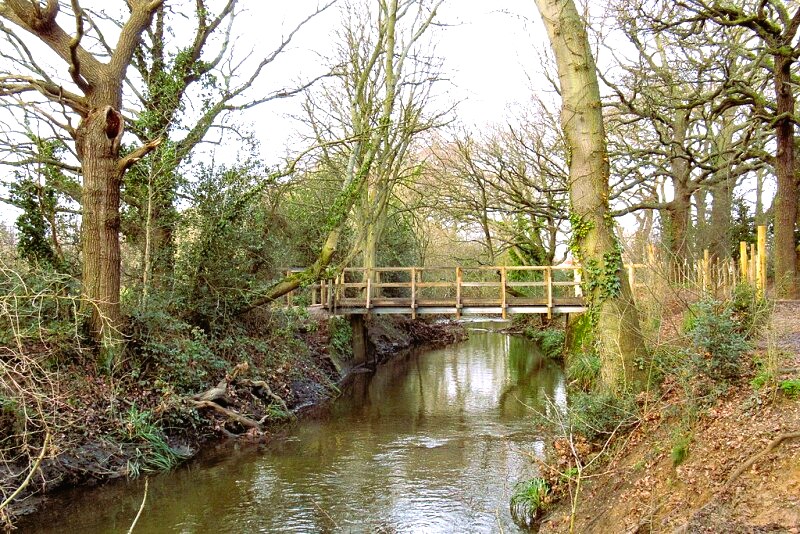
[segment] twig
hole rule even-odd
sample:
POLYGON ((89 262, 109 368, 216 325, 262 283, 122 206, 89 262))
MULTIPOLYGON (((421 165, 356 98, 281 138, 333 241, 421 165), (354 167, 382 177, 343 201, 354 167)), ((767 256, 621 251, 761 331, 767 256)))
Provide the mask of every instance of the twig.
POLYGON ((495 511, 498 527, 500 534, 504 534, 504 530, 501 521, 499 513, 499 508, 496 508, 495 511))
POLYGON ((0 512, 23 491, 28 486, 39 467, 43 459, 48 448, 48 443, 50 439, 50 434, 48 431, 45 436, 41 451, 28 474, 23 482, 0 506, 0 512))
POLYGON ((130 527, 127 532, 127 534, 132 534, 133 531, 144 509, 147 497, 148 491, 148 487, 149 479, 145 477, 144 493, 142 501, 137 514, 134 519, 130 527))
POLYGON ((312 501, 314 505, 318 510, 324 514, 326 518, 330 521, 335 528, 338 529, 339 527, 338 523, 316 502, 312 501))

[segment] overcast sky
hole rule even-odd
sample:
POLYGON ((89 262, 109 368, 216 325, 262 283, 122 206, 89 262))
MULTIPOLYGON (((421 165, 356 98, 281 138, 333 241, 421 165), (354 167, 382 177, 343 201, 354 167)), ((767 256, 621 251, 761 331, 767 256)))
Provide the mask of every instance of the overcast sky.
MULTIPOLYGON (((541 55, 547 48, 547 39, 533 0, 444 0, 437 17, 439 26, 430 31, 437 55, 442 58, 442 76, 448 81, 438 84, 439 98, 449 102, 459 102, 455 117, 460 123, 474 130, 480 130, 485 124, 503 123, 535 94, 545 100, 554 100, 552 90, 544 76, 541 55)), ((298 85, 325 72, 327 66, 321 57, 330 53, 335 41, 334 31, 341 25, 341 12, 334 6, 304 26, 297 34, 288 49, 270 66, 251 95, 298 85)), ((244 10, 237 18, 234 33, 234 56, 240 58, 250 54, 251 65, 272 52, 284 36, 326 0, 296 0, 279 2, 273 1, 239 2, 244 10)), ((298 115, 303 96, 290 99, 276 100, 237 115, 233 120, 250 128, 260 141, 262 158, 269 164, 279 163, 287 154, 296 153, 306 147, 293 144, 297 138, 293 134, 301 125, 292 117, 298 115)), ((232 162, 242 149, 234 137, 215 149, 216 162, 232 162)), ((124 10, 122 1, 83 0, 82 7, 99 6, 111 12, 124 10)), ((49 62, 58 68, 52 70, 67 88, 71 82, 63 62, 56 58, 49 62)), ((10 223, 17 213, 0 202, 0 221, 10 223)), ((74 21, 65 8, 59 20, 69 32, 74 21)), ((194 3, 188 0, 174 0, 166 4, 191 9, 194 3)), ((600 0, 590 0, 594 11, 601 15, 607 7, 600 0)), ((32 46, 38 60, 51 52, 43 47, 32 46)), ((611 38, 617 53, 626 44, 611 38)), ((194 161, 207 159, 210 153, 204 149, 194 161)), ((600 57, 600 68, 608 58, 600 57)), ((177 27, 174 32, 188 31, 177 27)))
MULTIPOLYGON (((431 32, 437 55, 443 59, 443 77, 448 80, 438 85, 444 99, 458 103, 457 118, 466 125, 478 127, 486 123, 503 122, 515 103, 523 103, 530 99, 533 86, 547 88, 538 74, 539 52, 546 41, 543 26, 537 23, 538 15, 533 0, 444 0, 436 19, 442 24, 431 32)), ((306 26, 295 38, 292 49, 273 66, 271 78, 279 83, 310 78, 320 71, 318 54, 324 54, 330 49, 335 38, 332 33, 340 22, 339 11, 334 7, 306 26)), ((259 30, 253 33, 246 31, 240 37, 242 47, 254 36, 269 36, 260 45, 269 49, 300 20, 317 7, 317 0, 297 0, 291 3, 283 2, 278 8, 272 2, 251 8, 249 20, 269 21, 267 26, 258 21, 259 30)), ((268 103, 256 113, 244 117, 245 121, 256 119, 253 123, 268 158, 286 153, 287 131, 297 126, 287 116, 297 112, 301 97, 292 100, 268 103)))
MULTIPOLYGON (((527 101, 531 94, 531 77, 537 81, 538 55, 535 46, 541 48, 545 42, 542 25, 533 22, 538 16, 533 0, 445 0, 436 19, 442 24, 431 32, 436 51, 443 61, 443 76, 448 81, 439 85, 443 99, 459 103, 456 114, 460 122, 471 127, 479 127, 486 123, 503 122, 513 104, 527 101)), ((241 2, 246 10, 237 20, 235 46, 240 57, 252 50, 252 60, 256 60, 273 50, 284 36, 319 5, 318 0, 294 0, 290 2, 241 2)), ((324 72, 320 57, 331 49, 334 37, 333 32, 342 20, 335 6, 313 20, 297 33, 289 50, 271 65, 263 83, 265 89, 278 89, 309 79, 324 72)), ((292 147, 292 133, 298 126, 291 116, 297 114, 302 97, 273 101, 239 116, 237 121, 252 127, 261 143, 262 155, 267 162, 274 162, 299 147, 292 147)), ((56 58, 51 63, 61 75, 66 87, 69 81, 65 66, 56 58)), ((224 160, 235 157, 237 146, 224 147, 217 158, 224 160)), ((4 205, 0 205, 0 220, 11 221, 16 215, 4 205)), ((115 2, 101 4, 111 12, 118 6, 115 2)), ((72 20, 66 19, 60 22, 68 29, 72 20)), ((48 54, 50 50, 42 49, 42 54, 48 54)), ((65 9, 62 16, 70 15, 65 9)), ((86 7, 93 3, 86 0, 86 7)))

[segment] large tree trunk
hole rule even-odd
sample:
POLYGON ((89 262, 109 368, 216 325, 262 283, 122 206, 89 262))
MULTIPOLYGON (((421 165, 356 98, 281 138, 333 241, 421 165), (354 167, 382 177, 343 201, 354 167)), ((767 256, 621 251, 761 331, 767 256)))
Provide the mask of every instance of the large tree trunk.
POLYGON ((609 191, 609 165, 596 69, 584 25, 572 0, 535 0, 544 21, 557 64, 562 100, 561 123, 571 155, 569 166, 570 181, 569 189, 572 214, 575 251, 583 265, 595 342, 601 361, 601 384, 604 389, 615 394, 641 386, 643 377, 637 362, 645 353, 638 315, 626 277, 622 275, 621 247, 615 234, 608 205, 609 191))
POLYGON ((773 206, 774 226, 775 287, 777 296, 793 298, 796 292, 796 270, 795 229, 798 213, 798 184, 795 176, 794 131, 793 115, 795 110, 795 101, 791 80, 791 66, 793 62, 792 57, 775 54, 774 59, 775 65, 774 80, 777 108, 776 135, 777 151, 775 161, 775 168, 777 179, 777 190, 773 206))
POLYGON ((669 255, 670 276, 675 280, 675 276, 679 276, 684 264, 689 258, 688 236, 690 225, 691 200, 689 163, 685 156, 685 145, 688 126, 688 110, 676 110, 672 128, 672 144, 670 158, 670 169, 673 188, 673 199, 662 213, 663 236, 669 255))
POLYGON ((77 151, 82 163, 83 175, 82 206, 83 210, 82 229, 83 276, 82 285, 82 295, 86 300, 85 305, 91 311, 89 329, 95 339, 101 340, 115 337, 113 331, 120 323, 120 250, 119 235, 120 215, 119 211, 120 191, 119 147, 123 131, 123 118, 118 109, 120 98, 117 93, 98 98, 103 104, 93 106, 91 112, 81 123, 77 131, 77 151))
POLYGON ((732 149, 734 142, 735 127, 731 109, 722 114, 722 127, 716 137, 716 151, 719 156, 720 164, 711 188, 712 204, 710 220, 707 234, 708 238, 704 245, 716 260, 721 260, 731 256, 732 249, 731 236, 733 195, 736 184, 736 179, 732 174, 732 149))
POLYGON ((688 235, 690 226, 691 204, 691 194, 685 183, 676 181, 674 185, 674 197, 661 212, 663 231, 663 237, 669 257, 667 261, 670 273, 670 280, 674 282, 680 280, 683 267, 685 263, 689 258, 688 235))
POLYGON ((105 342, 116 337, 115 332, 120 323, 120 280, 119 209, 121 177, 127 168, 158 145, 149 143, 120 160, 119 153, 124 121, 120 111, 122 104, 122 83, 143 31, 149 26, 153 13, 161 4, 163 0, 128 0, 129 16, 120 26, 119 38, 113 51, 96 56, 82 46, 84 16, 77 2, 71 2, 72 14, 65 18, 76 20, 77 32, 74 38, 58 25, 57 17, 63 3, 53 0, 45 2, 20 0, 0 2, 0 17, 24 28, 52 50, 66 63, 70 77, 83 95, 79 95, 60 87, 41 90, 42 95, 61 106, 68 106, 83 118, 74 133, 77 154, 83 171, 82 213, 82 241, 83 263, 82 293, 85 310, 90 312, 90 332, 97 342, 105 342))

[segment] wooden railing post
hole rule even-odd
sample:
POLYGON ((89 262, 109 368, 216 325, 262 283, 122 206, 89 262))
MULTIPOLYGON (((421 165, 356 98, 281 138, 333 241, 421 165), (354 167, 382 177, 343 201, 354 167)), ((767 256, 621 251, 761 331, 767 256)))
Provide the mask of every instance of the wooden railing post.
POLYGON ((756 281, 757 295, 760 297, 764 297, 766 289, 766 233, 767 227, 763 225, 757 226, 757 252, 756 275, 756 281))
POLYGON ((573 269, 574 293, 575 297, 583 297, 582 284, 582 274, 581 267, 576 265, 573 269))
POLYGON ((371 277, 367 277, 366 282, 366 292, 365 307, 368 311, 369 310, 371 306, 371 277))
POLYGON ((547 296, 547 314, 548 320, 552 318, 553 297, 552 274, 552 269, 549 265, 545 269, 546 292, 547 296))
POLYGON ((501 281, 500 287, 501 291, 501 314, 503 319, 507 319, 507 299, 506 295, 507 277, 506 267, 502 266, 500 271, 501 281))
POLYGON ((462 290, 463 274, 461 266, 456 267, 456 318, 461 318, 462 302, 462 290))
POLYGON ((412 266, 411 271, 411 301, 412 319, 416 319, 416 311, 417 307, 416 302, 416 268, 412 266))
POLYGON ((702 267, 702 290, 704 293, 709 291, 710 287, 710 253, 708 249, 705 249, 703 254, 702 267))

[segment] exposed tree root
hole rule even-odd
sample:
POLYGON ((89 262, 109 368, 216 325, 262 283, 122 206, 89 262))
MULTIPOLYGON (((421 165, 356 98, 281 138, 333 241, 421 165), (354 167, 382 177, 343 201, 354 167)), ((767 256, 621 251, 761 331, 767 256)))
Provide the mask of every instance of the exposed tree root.
POLYGON ((273 392, 268 384, 264 381, 255 381, 247 379, 238 381, 241 385, 252 388, 261 388, 267 396, 280 405, 282 410, 289 415, 290 411, 284 400, 273 392))
POLYGON ((791 432, 779 435, 768 444, 765 449, 751 457, 731 474, 720 491, 721 493, 727 491, 734 482, 745 472, 763 457, 777 447, 784 441, 791 439, 795 439, 800 438, 800 432, 791 432))
POLYGON ((234 404, 227 394, 229 388, 235 381, 237 385, 252 389, 260 389, 269 399, 278 404, 287 415, 291 413, 285 401, 272 391, 268 383, 262 380, 236 379, 239 375, 249 371, 249 365, 245 362, 236 365, 231 375, 220 381, 217 385, 202 393, 193 396, 190 401, 197 409, 211 409, 246 428, 251 429, 263 430, 263 425, 270 416, 264 416, 261 420, 257 421, 222 405, 221 402, 227 405, 234 404))
POLYGON ((232 420, 248 428, 254 428, 260 430, 262 429, 262 425, 257 421, 233 411, 211 401, 191 401, 196 408, 207 408, 212 409, 232 420))

